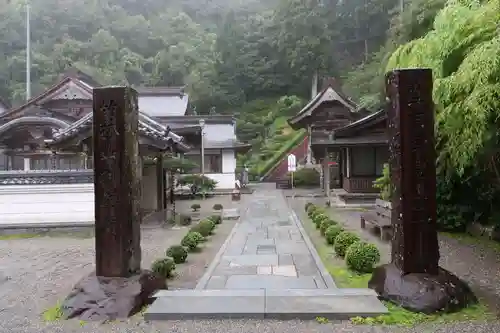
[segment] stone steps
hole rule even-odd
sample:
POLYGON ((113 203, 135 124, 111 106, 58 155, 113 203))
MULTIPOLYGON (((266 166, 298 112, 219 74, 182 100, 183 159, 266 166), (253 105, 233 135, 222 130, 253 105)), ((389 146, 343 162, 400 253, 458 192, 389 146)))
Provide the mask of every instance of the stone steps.
POLYGON ((296 319, 311 320, 321 317, 333 320, 345 320, 356 316, 367 317, 377 316, 388 312, 385 306, 379 301, 375 292, 369 289, 305 289, 283 290, 250 289, 242 290, 196 290, 168 290, 160 291, 155 295, 156 299, 144 314, 145 320, 181 320, 204 319, 267 319, 290 320, 296 319))

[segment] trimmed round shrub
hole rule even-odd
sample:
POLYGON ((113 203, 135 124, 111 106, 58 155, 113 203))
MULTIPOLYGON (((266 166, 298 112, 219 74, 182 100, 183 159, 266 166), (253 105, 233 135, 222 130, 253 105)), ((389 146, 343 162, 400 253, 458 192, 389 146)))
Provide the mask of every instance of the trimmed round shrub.
POLYGON ((325 214, 318 214, 320 215, 316 215, 316 216, 313 220, 313 222, 316 226, 316 228, 320 228, 322 222, 329 219, 325 214))
POLYGON ((215 223, 210 220, 203 220, 189 230, 192 231, 198 232, 204 237, 206 237, 212 234, 215 227, 215 223))
POLYGON ((221 204, 214 204, 213 206, 213 210, 219 211, 223 209, 223 205, 221 204))
POLYGON ((191 232, 192 236, 192 239, 193 237, 196 241, 198 245, 199 244, 205 241, 205 237, 204 237, 198 232, 191 232))
POLYGON ((188 254, 186 250, 183 246, 179 245, 176 245, 169 247, 166 252, 167 257, 172 257, 175 263, 178 264, 183 263, 186 261, 188 254))
POLYGON ((219 215, 213 215, 208 218, 216 224, 221 224, 222 222, 222 217, 219 215))
POLYGON ((164 278, 168 278, 172 277, 172 272, 174 271, 175 267, 175 263, 173 259, 171 258, 165 258, 161 259, 158 259, 154 261, 152 265, 151 270, 159 276, 163 277, 164 278))
POLYGON ((320 227, 319 227, 321 234, 322 235, 324 236, 326 231, 330 226, 335 225, 338 223, 331 219, 325 219, 320 223, 320 227))
POLYGON ((315 220, 318 216, 323 215, 324 215, 324 214, 323 210, 318 208, 319 209, 316 209, 311 213, 310 218, 313 220, 315 220))
POLYGON ((344 231, 342 227, 339 225, 335 224, 328 227, 325 232, 325 237, 328 244, 333 245, 335 242, 336 237, 342 232, 344 231))
POLYGON ((359 241, 354 243, 349 246, 346 252, 345 258, 347 266, 351 269, 358 272, 363 273, 371 273, 374 267, 380 260, 380 252, 374 244, 371 244, 364 242, 359 241))
POLYGON ((192 251, 197 248, 197 247, 200 242, 198 236, 195 234, 199 234, 203 239, 203 236, 196 232, 190 232, 186 234, 181 241, 181 245, 185 247, 190 251, 192 251))
POLYGON ((191 205, 191 209, 195 212, 199 210, 201 207, 201 205, 196 203, 191 205))
POLYGON ((335 238, 334 247, 335 252, 338 256, 343 257, 344 257, 347 249, 350 245, 354 243, 359 241, 360 239, 358 236, 352 233, 347 231, 343 231, 335 238))
POLYGON ((310 202, 307 202, 305 205, 305 210, 308 214, 309 212, 309 211, 314 204, 310 202))
POLYGON ((191 224, 192 223, 192 219, 191 216, 183 214, 180 214, 178 217, 178 221, 179 225, 186 226, 191 224))

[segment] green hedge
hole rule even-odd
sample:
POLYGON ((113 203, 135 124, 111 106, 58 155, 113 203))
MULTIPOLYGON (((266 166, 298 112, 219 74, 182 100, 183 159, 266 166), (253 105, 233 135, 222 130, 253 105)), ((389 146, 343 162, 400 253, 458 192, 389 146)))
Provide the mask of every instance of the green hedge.
POLYGON ((305 138, 306 134, 305 130, 300 130, 293 139, 289 141, 277 152, 269 159, 266 162, 258 171, 258 172, 261 177, 265 177, 270 172, 278 165, 285 156, 287 156, 291 149, 292 149, 297 145, 305 138))

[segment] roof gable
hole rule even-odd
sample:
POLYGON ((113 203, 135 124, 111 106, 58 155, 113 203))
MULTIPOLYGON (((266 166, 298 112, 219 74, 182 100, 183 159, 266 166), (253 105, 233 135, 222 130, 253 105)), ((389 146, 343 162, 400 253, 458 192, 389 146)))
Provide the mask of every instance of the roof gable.
POLYGON ((298 114, 288 120, 288 122, 292 127, 296 129, 300 127, 299 123, 306 118, 311 116, 320 106, 327 102, 332 103, 338 103, 344 107, 350 112, 354 113, 358 111, 359 107, 355 103, 342 93, 339 89, 334 89, 330 84, 321 91, 302 108, 298 113, 298 114))

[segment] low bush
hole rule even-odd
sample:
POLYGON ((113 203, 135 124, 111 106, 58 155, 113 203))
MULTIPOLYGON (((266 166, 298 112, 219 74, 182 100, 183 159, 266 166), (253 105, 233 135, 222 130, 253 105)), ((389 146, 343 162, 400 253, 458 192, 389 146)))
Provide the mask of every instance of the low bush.
POLYGON ((214 204, 213 206, 213 210, 219 211, 223 209, 223 205, 221 204, 214 204))
POLYGON ((197 244, 199 244, 205 241, 205 237, 198 232, 191 232, 192 236, 192 238, 196 240, 197 244))
POLYGON ((201 205, 196 203, 191 205, 191 209, 195 212, 199 210, 201 207, 201 205))
POLYGON ((173 258, 174 262, 177 264, 183 263, 186 261, 188 254, 186 250, 183 246, 179 245, 175 245, 170 247, 169 247, 166 252, 166 256, 173 258))
POLYGON ((318 171, 316 169, 312 168, 304 168, 297 170, 294 174, 294 186, 297 187, 316 187, 320 185, 320 175, 318 171))
POLYGON ((352 233, 347 231, 344 231, 337 235, 335 239, 334 245, 334 249, 336 254, 341 257, 344 257, 347 249, 350 245, 360 240, 358 236, 352 233))
POLYGON ((325 237, 328 244, 333 245, 335 242, 336 237, 342 232, 344 231, 342 227, 339 225, 332 225, 328 227, 325 232, 325 237))
POLYGON ((192 219, 191 216, 183 214, 179 214, 181 215, 178 215, 178 221, 179 225, 184 226, 190 225, 192 223, 192 219))
POLYGON ((345 257, 347 266, 351 269, 360 273, 371 273, 374 267, 380 260, 380 252, 374 244, 370 244, 365 242, 358 241, 350 245, 347 250, 345 257))
POLYGON ((305 209, 306 213, 309 213, 310 209, 314 206, 314 204, 310 202, 307 202, 305 205, 305 209))
POLYGON ((185 247, 190 251, 191 251, 195 250, 201 241, 199 237, 201 237, 202 240, 204 238, 203 237, 200 233, 196 232, 188 232, 181 241, 181 245, 185 247))
POLYGON ((219 215, 213 215, 208 218, 216 224, 221 224, 222 222, 222 217, 219 215))
POLYGON ((338 224, 337 223, 337 222, 333 220, 329 219, 324 219, 320 224, 319 230, 320 228, 321 235, 325 236, 326 231, 330 226, 338 224))
POLYGON ((151 270, 159 276, 163 277, 164 278, 168 278, 172 277, 172 272, 174 271, 175 267, 175 263, 173 259, 171 258, 165 258, 161 259, 158 259, 154 261, 152 265, 151 270))
POLYGON ((329 217, 327 215, 323 214, 318 214, 312 219, 314 224, 315 224, 317 229, 319 229, 321 225, 322 222, 329 219, 329 217))
POLYGON ((215 227, 215 223, 210 220, 206 219, 201 221, 196 225, 191 228, 190 231, 194 232, 198 232, 204 237, 206 237, 212 234, 215 227))

